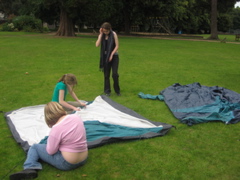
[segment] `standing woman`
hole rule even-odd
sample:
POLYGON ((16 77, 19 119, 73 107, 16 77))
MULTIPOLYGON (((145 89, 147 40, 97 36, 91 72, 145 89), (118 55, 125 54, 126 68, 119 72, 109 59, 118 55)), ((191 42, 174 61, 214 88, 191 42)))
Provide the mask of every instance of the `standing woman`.
POLYGON ((96 42, 96 47, 99 47, 101 44, 100 57, 100 69, 103 70, 104 74, 104 93, 109 96, 110 96, 111 92, 110 82, 110 78, 111 68, 112 70, 113 86, 115 91, 118 96, 120 96, 119 77, 118 71, 119 59, 118 53, 117 51, 119 47, 119 44, 117 34, 113 31, 112 30, 111 24, 107 22, 106 22, 104 23, 103 23, 99 31, 99 33, 100 33, 96 42))
POLYGON ((32 179, 38 176, 37 170, 41 170, 42 166, 39 160, 41 160, 61 170, 71 170, 79 167, 85 164, 87 160, 88 154, 88 149, 87 145, 86 132, 83 122, 79 115, 73 114, 67 115, 63 108, 59 103, 55 102, 50 102, 45 106, 44 111, 46 124, 51 128, 47 141, 47 144, 35 144, 31 146, 27 154, 27 157, 25 161, 23 166, 24 170, 10 175, 10 180, 15 180, 32 179))
POLYGON ((80 101, 76 95, 73 90, 74 86, 77 85, 77 80, 75 75, 71 74, 64 74, 58 81, 55 87, 53 94, 52 101, 57 102, 62 105, 66 112, 67 111, 69 113, 73 111, 80 111, 80 106, 86 106, 86 104, 80 101), (65 99, 68 92, 76 102, 66 102, 65 99))

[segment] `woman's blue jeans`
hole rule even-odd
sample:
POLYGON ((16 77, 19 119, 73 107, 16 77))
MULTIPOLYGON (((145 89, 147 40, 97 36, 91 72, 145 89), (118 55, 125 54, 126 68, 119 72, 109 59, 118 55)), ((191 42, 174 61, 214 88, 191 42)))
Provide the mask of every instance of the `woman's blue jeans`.
POLYGON ((66 161, 63 157, 60 151, 52 155, 49 155, 46 150, 46 144, 33 144, 35 145, 31 146, 27 154, 27 158, 23 165, 24 169, 38 169, 38 170, 42 169, 42 165, 37 161, 40 159, 61 170, 69 170, 74 169, 85 164, 87 160, 87 159, 77 164, 72 164, 66 161))

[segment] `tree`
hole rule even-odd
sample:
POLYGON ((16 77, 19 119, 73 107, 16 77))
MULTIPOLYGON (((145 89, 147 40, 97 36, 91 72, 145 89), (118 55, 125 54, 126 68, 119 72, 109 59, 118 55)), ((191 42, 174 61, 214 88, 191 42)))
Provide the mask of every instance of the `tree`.
POLYGON ((68 12, 67 14, 67 10, 63 7, 60 7, 60 20, 59 27, 56 33, 56 35, 61 36, 75 36, 75 34, 73 24, 72 18, 70 18, 68 12))
MULTIPOLYGON (((211 0, 211 37, 210 35, 209 39, 219 39, 218 36, 218 12, 228 12, 228 10, 233 8, 235 3, 238 1, 236 0, 227 0, 229 1, 221 0, 211 0), (219 2, 219 6, 218 4, 219 2)), ((221 15, 223 16, 221 17, 227 17, 225 16, 221 15)))
MULTIPOLYGON (((86 25, 93 26, 94 29, 99 25, 106 21, 108 21, 118 10, 115 6, 115 1, 111 0, 88 0, 88 1, 84 6, 82 9, 83 9, 81 12, 81 20, 85 22, 83 23, 86 25)), ((113 26, 113 24, 116 20, 115 18, 111 23, 113 26)))
POLYGON ((25 8, 24 10, 25 12, 34 14, 36 17, 40 18, 46 22, 53 22, 53 19, 58 18, 59 18, 59 27, 57 31, 56 35, 61 36, 75 36, 74 29, 74 22, 78 17, 79 11, 81 11, 81 6, 88 0, 50 0, 52 1, 46 0, 25 0, 23 1, 27 1, 26 5, 30 6, 31 4, 32 8, 25 8))
POLYGON ((143 31, 169 32, 170 33, 175 31, 182 30, 187 33, 198 33, 204 31, 203 33, 210 32, 212 33, 210 38, 214 39, 218 39, 217 34, 218 30, 225 31, 231 26, 231 16, 228 15, 233 8, 235 3, 240 0, 169 0, 133 0, 129 1, 125 0, 49 0, 0 0, 0 10, 2 11, 7 15, 13 14, 18 15, 33 15, 37 18, 39 18, 44 22, 52 23, 57 20, 59 27, 56 35, 61 36, 75 36, 74 29, 74 24, 81 25, 91 25, 95 28, 102 23, 106 21, 109 21, 115 29, 123 31, 127 34, 130 33, 132 25, 139 25, 143 31), (160 30, 155 27, 156 17, 158 17, 158 25, 160 20, 167 20, 166 24, 160 24, 161 28, 160 30))
POLYGON ((152 1, 146 0, 131 0, 133 1, 122 0, 123 7, 122 12, 124 22, 125 32, 128 35, 130 31, 130 27, 134 24, 136 25, 140 25, 144 27, 148 26, 150 27, 143 30, 152 31, 153 22, 154 18, 157 18, 164 19, 170 23, 169 27, 166 27, 162 24, 160 24, 165 31, 170 33, 170 30, 174 25, 175 20, 180 20, 185 16, 186 8, 185 6, 188 0, 150 0, 152 1))
POLYGON ((218 18, 218 31, 223 32, 228 32, 230 28, 231 28, 233 23, 232 22, 232 16, 228 13, 219 13, 218 18))
POLYGON ((231 13, 231 15, 233 22, 233 24, 232 29, 236 30, 240 30, 240 7, 237 7, 236 9, 235 7, 231 13))
POLYGON ((217 21, 217 11, 218 13, 217 8, 217 1, 219 0, 211 0, 211 37, 210 35, 209 39, 217 39, 215 40, 219 39, 218 36, 217 21))
POLYGON ((43 0, 43 3, 46 8, 54 7, 58 9, 57 10, 56 12, 60 12, 59 28, 58 29, 56 35, 59 36, 75 36, 74 27, 74 21, 78 16, 78 12, 81 11, 81 6, 86 3, 87 0, 54 0, 50 1, 46 0, 43 0))
POLYGON ((12 14, 17 15, 19 15, 18 11, 21 6, 22 5, 21 0, 0 0, 0 11, 4 12, 5 16, 8 16, 12 14))
POLYGON ((60 17, 59 20, 59 27, 57 32, 56 35, 61 36, 75 36, 74 29, 73 19, 77 17, 77 13, 76 12, 80 10, 81 4, 85 2, 85 0, 50 0, 52 1, 44 0, 1 0, 0 8, 4 10, 4 13, 9 14, 13 13, 16 15, 33 15, 36 17, 46 21, 52 20, 51 16, 52 17, 60 17))

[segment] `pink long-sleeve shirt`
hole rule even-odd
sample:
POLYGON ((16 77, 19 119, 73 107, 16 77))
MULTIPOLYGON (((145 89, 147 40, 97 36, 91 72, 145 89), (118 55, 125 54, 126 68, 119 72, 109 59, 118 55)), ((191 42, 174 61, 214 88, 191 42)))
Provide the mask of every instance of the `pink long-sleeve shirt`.
POLYGON ((55 154, 58 150, 66 152, 82 152, 87 151, 87 147, 86 132, 83 121, 82 120, 79 116, 75 114, 70 114, 72 115, 67 115, 58 123, 53 126, 51 130, 47 141, 47 145, 46 149, 47 151, 50 155, 55 154))

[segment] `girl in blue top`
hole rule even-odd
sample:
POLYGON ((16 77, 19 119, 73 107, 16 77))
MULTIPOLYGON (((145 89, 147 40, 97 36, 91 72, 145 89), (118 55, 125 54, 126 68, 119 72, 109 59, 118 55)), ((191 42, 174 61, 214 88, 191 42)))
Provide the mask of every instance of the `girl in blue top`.
POLYGON ((64 74, 58 81, 58 82, 55 87, 53 94, 52 101, 57 102, 62 105, 65 110, 68 111, 80 111, 80 106, 86 106, 86 104, 80 101, 76 95, 73 90, 74 86, 77 85, 77 80, 75 75, 71 74, 64 74), (65 99, 66 96, 68 92, 76 102, 66 102, 65 99))

